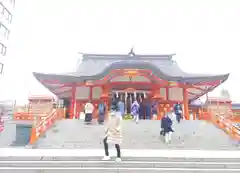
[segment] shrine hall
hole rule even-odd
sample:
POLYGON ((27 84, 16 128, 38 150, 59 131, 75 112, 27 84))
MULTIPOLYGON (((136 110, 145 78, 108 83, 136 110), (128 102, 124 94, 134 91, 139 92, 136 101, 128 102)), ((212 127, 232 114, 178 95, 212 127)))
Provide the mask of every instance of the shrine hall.
MULTIPOLYGON (((190 102, 195 100, 213 90, 228 79, 229 74, 208 75, 204 74, 195 74, 184 72, 173 58, 174 54, 148 55, 137 54, 132 50, 127 54, 82 54, 82 60, 75 71, 64 74, 47 74, 34 72, 33 74, 37 80, 59 98, 63 100, 67 108, 68 106, 69 118, 73 118, 81 112, 83 111, 84 104, 90 100, 95 106, 102 100, 108 105, 109 105, 113 96, 120 97, 125 103, 125 112, 129 113, 129 108, 133 100, 137 98, 143 99, 147 98, 151 100, 157 100, 159 117, 161 116, 175 104, 178 102, 182 104, 185 119, 189 119, 189 112, 188 107, 190 102)), ((98 117, 96 113, 95 118, 98 117)))

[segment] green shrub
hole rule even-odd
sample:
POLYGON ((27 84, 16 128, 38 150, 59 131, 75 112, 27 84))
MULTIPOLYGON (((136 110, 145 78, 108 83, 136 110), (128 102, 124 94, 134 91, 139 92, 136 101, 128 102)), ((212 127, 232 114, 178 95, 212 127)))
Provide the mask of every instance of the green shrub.
POLYGON ((132 120, 133 118, 131 114, 125 114, 123 117, 124 120, 132 120))

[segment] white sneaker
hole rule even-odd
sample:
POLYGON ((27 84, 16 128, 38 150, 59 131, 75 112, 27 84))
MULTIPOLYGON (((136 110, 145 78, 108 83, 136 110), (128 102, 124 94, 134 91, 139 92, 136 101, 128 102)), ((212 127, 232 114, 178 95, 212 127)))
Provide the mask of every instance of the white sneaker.
POLYGON ((117 157, 115 161, 117 162, 121 162, 122 161, 121 158, 117 157))
POLYGON ((110 156, 104 156, 102 159, 103 161, 107 161, 111 159, 110 156))

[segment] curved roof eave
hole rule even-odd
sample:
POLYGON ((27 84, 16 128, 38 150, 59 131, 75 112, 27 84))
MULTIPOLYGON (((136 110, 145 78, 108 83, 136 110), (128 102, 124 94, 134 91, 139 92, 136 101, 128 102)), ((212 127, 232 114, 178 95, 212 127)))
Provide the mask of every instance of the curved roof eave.
POLYGON ((101 72, 93 76, 79 76, 75 75, 57 74, 48 74, 38 73, 34 72, 33 75, 39 80, 58 80, 61 82, 70 82, 79 81, 77 82, 88 80, 95 80, 103 78, 113 70, 118 69, 148 69, 152 71, 153 73, 154 74, 164 80, 170 80, 177 81, 181 79, 181 76, 177 77, 176 76, 172 76, 163 72, 157 67, 147 62, 125 63, 127 62, 115 62, 106 68, 101 72))
POLYGON ((78 76, 75 74, 48 74, 38 73, 34 72, 33 74, 36 78, 38 80, 57 80, 60 82, 68 83, 73 82, 79 82, 87 80, 95 80, 103 78, 113 70, 118 69, 148 69, 152 71, 154 75, 155 75, 164 80, 174 81, 178 82, 189 83, 196 83, 215 80, 227 80, 229 74, 217 75, 212 75, 206 76, 208 75, 198 76, 194 76, 190 75, 190 77, 186 72, 186 76, 172 76, 174 75, 164 73, 161 69, 155 66, 155 65, 148 62, 137 62, 135 63, 121 62, 122 61, 113 63, 104 69, 104 70, 97 74, 92 76, 78 76))
POLYGON ((57 81, 65 83, 65 82, 69 83, 67 82, 73 82, 77 80, 79 78, 77 77, 73 74, 47 74, 43 73, 33 72, 33 76, 39 81, 45 80, 48 81, 48 80, 51 81, 57 81))

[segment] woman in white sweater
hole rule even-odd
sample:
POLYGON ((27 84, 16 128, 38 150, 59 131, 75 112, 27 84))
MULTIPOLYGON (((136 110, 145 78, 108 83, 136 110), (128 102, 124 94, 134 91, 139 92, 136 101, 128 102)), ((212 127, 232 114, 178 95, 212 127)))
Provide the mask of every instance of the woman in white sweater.
POLYGON ((117 162, 121 161, 121 156, 120 145, 122 142, 122 137, 121 124, 122 118, 121 113, 118 108, 117 103, 118 102, 113 102, 111 108, 112 109, 109 115, 109 117, 108 121, 106 125, 105 132, 105 137, 103 141, 105 153, 105 155, 102 160, 110 160, 110 158, 108 148, 108 144, 114 144, 117 152, 117 156, 116 160, 117 162))

